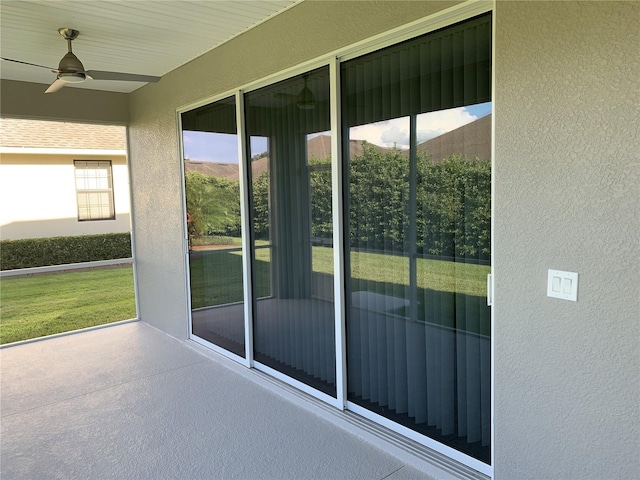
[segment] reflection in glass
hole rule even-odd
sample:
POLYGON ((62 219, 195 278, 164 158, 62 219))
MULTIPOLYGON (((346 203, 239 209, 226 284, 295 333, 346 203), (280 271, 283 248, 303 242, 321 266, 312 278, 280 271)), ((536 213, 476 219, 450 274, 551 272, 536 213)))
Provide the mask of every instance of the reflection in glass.
POLYGON ((251 178, 253 214, 252 220, 254 247, 254 277, 256 298, 267 298, 271 296, 271 280, 272 276, 271 261, 272 252, 270 238, 271 217, 270 212, 270 174, 269 141, 268 137, 250 136, 251 167, 251 178))
POLYGON ((345 226, 348 240, 347 271, 347 332, 348 400, 489 464, 490 460, 491 413, 490 400, 490 311, 486 304, 486 276, 490 271, 490 110, 490 16, 484 16, 342 63, 342 111, 348 139, 344 139, 346 213, 345 226))
POLYGON ((245 357, 242 259, 238 154, 238 143, 236 131, 235 101, 232 97, 182 114, 183 133, 187 224, 189 240, 189 265, 193 334, 240 356, 245 357))
POLYGON ((331 176, 326 150, 313 150, 314 145, 329 142, 329 135, 310 135, 329 130, 329 87, 328 68, 321 69, 245 94, 247 135, 250 139, 251 174, 253 279, 254 287, 259 291, 254 310, 254 356, 255 360, 332 396, 336 396, 333 285, 332 230, 325 220, 330 215, 331 183, 324 182, 327 173, 331 176))
POLYGON ((333 232, 332 199, 331 142, 330 132, 323 132, 307 136, 307 166, 309 178, 310 212, 311 220, 312 268, 312 290, 315 297, 333 302, 334 289, 333 274, 333 232))

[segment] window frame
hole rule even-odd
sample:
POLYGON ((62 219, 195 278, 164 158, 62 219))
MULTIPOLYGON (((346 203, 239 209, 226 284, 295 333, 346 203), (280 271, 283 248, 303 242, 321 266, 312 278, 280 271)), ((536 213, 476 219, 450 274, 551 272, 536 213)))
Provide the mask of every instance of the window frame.
POLYGON ((74 160, 74 182, 76 193, 77 219, 80 222, 86 222, 112 220, 116 220, 113 178, 113 164, 111 160, 74 160), (97 218, 91 218, 91 207, 86 207, 89 218, 82 218, 81 213, 82 209, 80 199, 80 195, 89 195, 93 193, 107 194, 108 202, 109 216, 104 216, 97 218), (78 188, 78 180, 88 178, 86 177, 79 177, 78 173, 83 170, 88 170, 92 168, 97 169, 104 168, 107 172, 107 188, 78 188), (80 167, 79 164, 85 164, 80 167))

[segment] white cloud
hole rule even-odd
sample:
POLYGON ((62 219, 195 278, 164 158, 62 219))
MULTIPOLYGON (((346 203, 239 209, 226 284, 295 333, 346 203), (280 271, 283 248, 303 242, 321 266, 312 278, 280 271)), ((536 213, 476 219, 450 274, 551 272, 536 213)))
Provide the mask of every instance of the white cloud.
POLYGON ((351 128, 350 133, 350 139, 355 140, 365 140, 368 142, 379 146, 391 148, 396 144, 397 148, 408 148, 409 130, 409 121, 408 117, 401 118, 374 123, 351 128))
POLYGON ((391 124, 391 128, 382 132, 380 138, 384 142, 384 146, 390 147, 394 147, 394 144, 397 148, 404 149, 408 149, 410 141, 409 122, 405 120, 401 122, 388 122, 391 124))
POLYGON ((478 118, 470 113, 463 107, 451 109, 419 115, 417 119, 417 134, 419 143, 426 141, 470 123, 478 118))
MULTIPOLYGON (((352 128, 350 132, 350 139, 365 140, 370 143, 380 146, 390 148, 394 146, 401 149, 409 149, 409 116, 396 119, 384 121, 352 128)), ((463 107, 457 108, 418 115, 417 122, 417 130, 418 144, 426 141, 467 124, 478 118, 471 114, 463 107)))

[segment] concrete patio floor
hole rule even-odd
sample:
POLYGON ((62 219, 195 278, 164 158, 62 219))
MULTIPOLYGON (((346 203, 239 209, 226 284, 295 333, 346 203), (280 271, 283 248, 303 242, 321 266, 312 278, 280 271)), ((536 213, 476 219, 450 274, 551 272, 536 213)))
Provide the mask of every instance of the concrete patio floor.
POLYGON ((134 322, 0 349, 1 475, 2 480, 64 478, 77 479, 389 479, 456 478, 451 473, 418 460, 393 444, 352 426, 345 419, 348 415, 323 406, 288 387, 236 364, 189 341, 181 342, 142 322, 134 322))

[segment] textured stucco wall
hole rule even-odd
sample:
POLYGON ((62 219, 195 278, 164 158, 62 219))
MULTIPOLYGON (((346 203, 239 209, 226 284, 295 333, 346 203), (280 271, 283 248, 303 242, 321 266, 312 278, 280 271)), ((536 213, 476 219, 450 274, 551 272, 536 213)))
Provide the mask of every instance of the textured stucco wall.
POLYGON ((109 92, 77 88, 66 88, 61 90, 54 95, 43 95, 48 85, 36 83, 7 80, 2 79, 0 83, 0 112, 3 117, 29 118, 43 120, 58 120, 79 122, 126 125, 129 119, 129 96, 124 93, 109 92))
POLYGON ((426 16, 460 2, 371 1, 365 2, 306 1, 163 77, 159 83, 146 86, 131 94, 131 101, 129 138, 131 177, 134 192, 132 204, 138 274, 138 300, 140 318, 173 335, 183 338, 187 337, 185 275, 183 248, 183 223, 181 197, 181 166, 177 136, 176 113, 177 108, 232 89, 377 34, 426 16))
POLYGON ((495 360, 495 479, 627 479, 640 477, 639 412, 640 263, 639 258, 640 218, 639 97, 640 2, 499 2, 497 8, 495 119, 495 360), (579 290, 577 303, 546 297, 546 284, 548 268, 579 272, 579 290))

